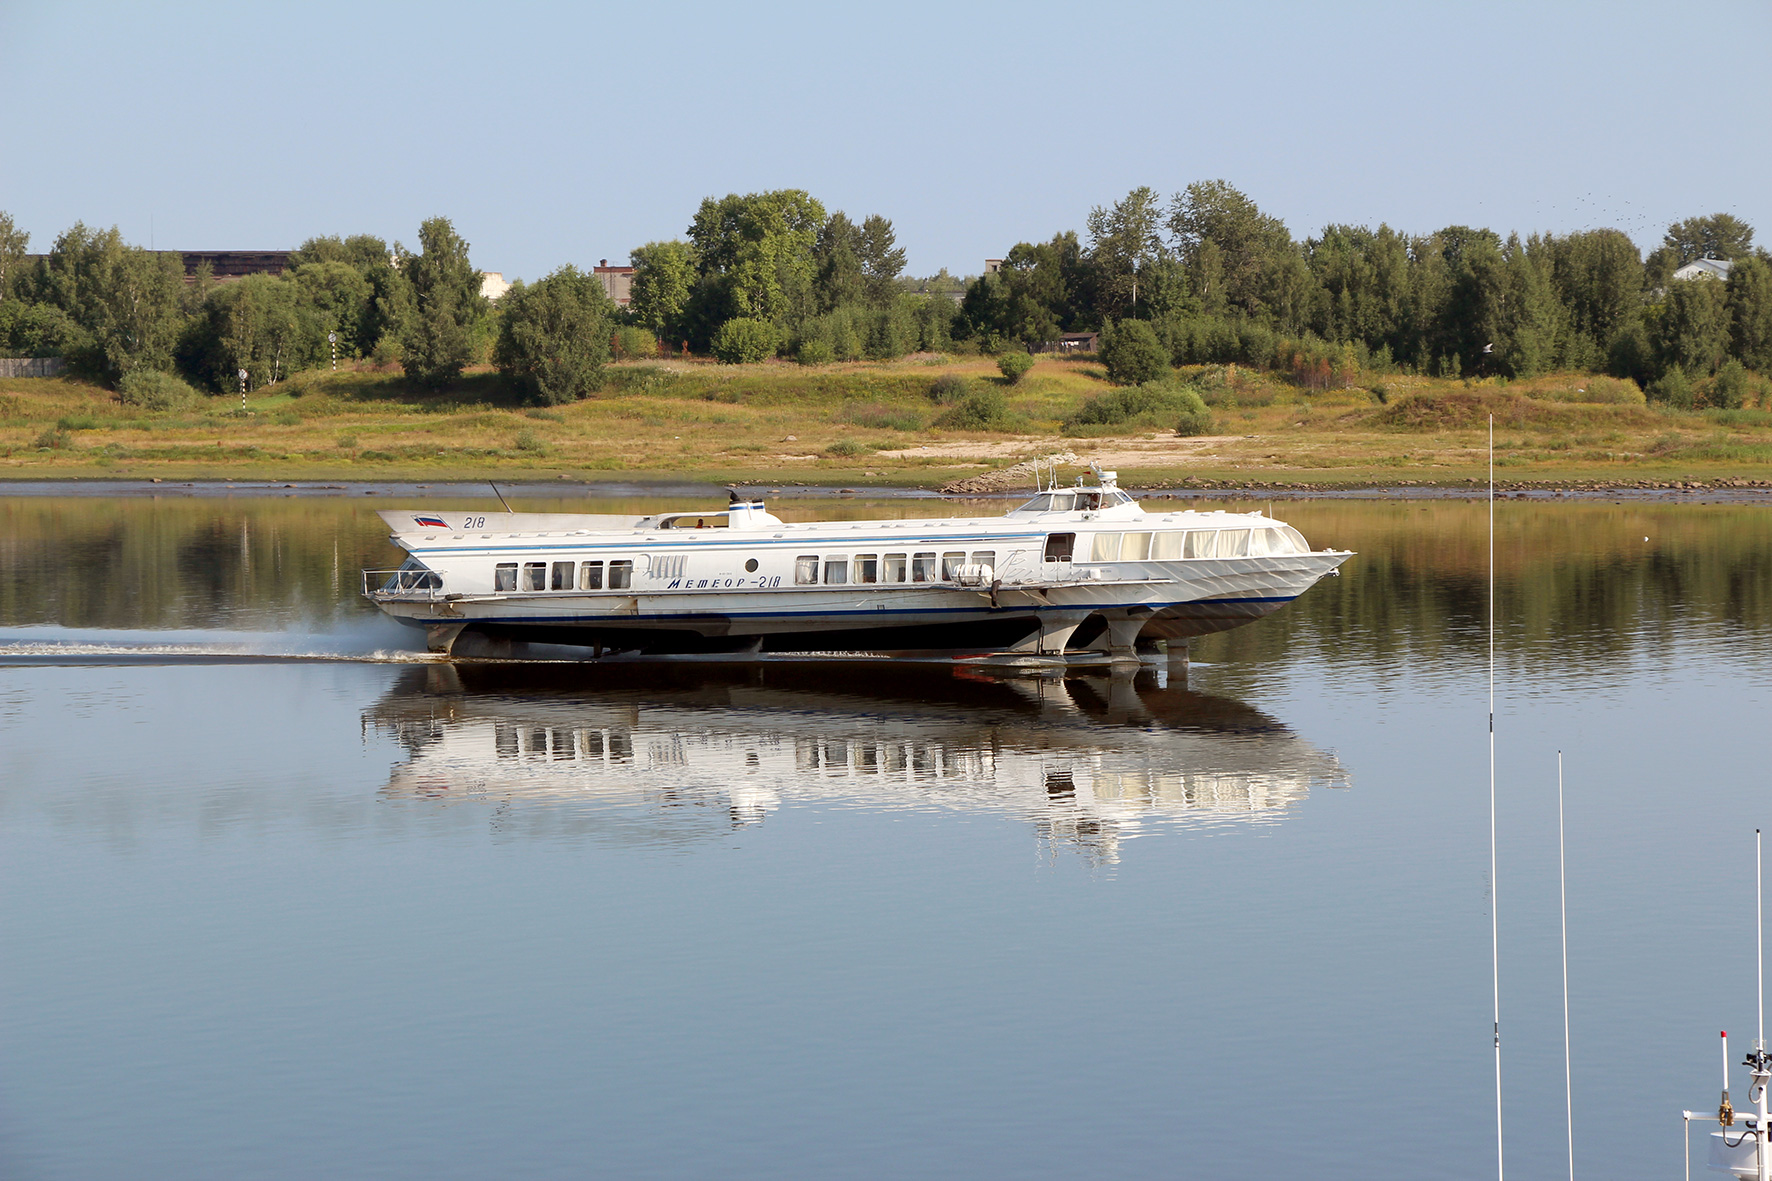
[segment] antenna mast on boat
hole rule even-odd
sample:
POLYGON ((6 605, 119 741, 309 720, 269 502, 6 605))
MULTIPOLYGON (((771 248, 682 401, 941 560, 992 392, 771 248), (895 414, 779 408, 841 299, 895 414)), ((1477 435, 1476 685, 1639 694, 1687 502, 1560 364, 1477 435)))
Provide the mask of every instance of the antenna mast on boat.
POLYGON ((511 508, 494 482, 488 481, 489 485, 492 489, 495 495, 504 507, 506 512, 509 513, 515 512, 511 508))
POLYGON ((1563 758, 1560 749, 1557 756, 1557 774, 1559 829, 1559 880, 1561 911, 1563 992, 1563 1006, 1565 1059, 1566 1120, 1568 1152, 1569 1181, 1574 1181, 1571 1051, 1568 990, 1566 871, 1563 775, 1563 758))
POLYGON ((1488 715, 1490 842, 1490 878, 1492 941, 1492 974, 1494 1061, 1496 1101, 1497 1159, 1498 1181, 1504 1181, 1501 1061, 1501 1041, 1499 1031, 1498 892, 1496 845, 1496 808, 1494 670, 1495 603, 1494 515, 1495 497, 1493 439, 1493 415, 1489 418, 1488 503, 1488 682, 1489 704, 1488 715))

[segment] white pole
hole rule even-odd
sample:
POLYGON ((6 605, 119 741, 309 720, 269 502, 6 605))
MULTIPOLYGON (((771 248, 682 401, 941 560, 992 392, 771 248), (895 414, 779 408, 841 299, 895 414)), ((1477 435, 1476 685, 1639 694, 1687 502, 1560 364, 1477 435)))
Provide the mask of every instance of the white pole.
POLYGON ((1494 1054, 1496 1094, 1497 1157, 1498 1181, 1504 1181, 1501 1060, 1501 1042, 1499 1030, 1498 901, 1496 842, 1495 731, 1494 678, 1495 592, 1494 531, 1493 415, 1489 421, 1489 479, 1488 502, 1489 526, 1488 583, 1489 775, 1491 858, 1492 976, 1494 1054))
POLYGON ((1756 1045, 1754 1076, 1757 1123, 1755 1131, 1758 1181, 1769 1181, 1768 1138, 1767 1060, 1764 1036, 1763 905, 1762 840, 1761 831, 1756 827, 1756 937, 1759 1035, 1756 1045))
POLYGON ((1574 1181, 1571 1054, 1568 990, 1566 872, 1564 829, 1563 754, 1558 751, 1559 873, 1562 925, 1563 1013, 1564 1022, 1566 1117, 1569 1178, 1574 1181))

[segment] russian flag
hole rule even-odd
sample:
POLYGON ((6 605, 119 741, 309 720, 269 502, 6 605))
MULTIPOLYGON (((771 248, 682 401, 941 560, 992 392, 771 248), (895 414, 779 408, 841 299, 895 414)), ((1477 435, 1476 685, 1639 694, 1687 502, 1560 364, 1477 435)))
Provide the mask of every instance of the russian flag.
POLYGON ((444 529, 449 529, 448 523, 439 517, 422 515, 413 517, 417 526, 444 529))

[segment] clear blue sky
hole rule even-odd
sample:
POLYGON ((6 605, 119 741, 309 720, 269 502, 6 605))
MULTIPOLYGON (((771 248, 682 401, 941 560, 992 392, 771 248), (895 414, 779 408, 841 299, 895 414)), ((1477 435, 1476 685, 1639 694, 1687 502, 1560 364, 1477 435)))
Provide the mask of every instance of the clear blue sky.
POLYGON ((119 226, 130 239, 168 249, 290 248, 312 234, 367 232, 412 243, 422 217, 451 216, 482 268, 533 279, 561 264, 624 260, 631 246, 681 234, 704 195, 804 187, 833 209, 892 217, 913 273, 972 272, 1019 240, 1046 238, 1143 183, 1169 195, 1195 179, 1225 177, 1303 237, 1330 223, 1379 224, 1420 232, 1458 223, 1525 232, 1619 226, 1647 248, 1671 219, 1726 210, 1752 223, 1772 245, 1772 151, 1768 151, 1772 2, 1456 4, 624 3, 87 3, 80 0, 0 0, 5 116, 0 118, 0 203, 43 250, 73 221, 119 226))

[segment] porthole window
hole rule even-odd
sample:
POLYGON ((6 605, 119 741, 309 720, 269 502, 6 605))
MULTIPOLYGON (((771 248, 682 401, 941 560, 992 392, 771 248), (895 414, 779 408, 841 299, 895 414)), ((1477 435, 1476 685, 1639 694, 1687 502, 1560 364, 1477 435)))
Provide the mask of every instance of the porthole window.
POLYGON ((758 560, 754 558, 746 559, 744 568, 748 572, 755 572, 758 568, 758 560))

